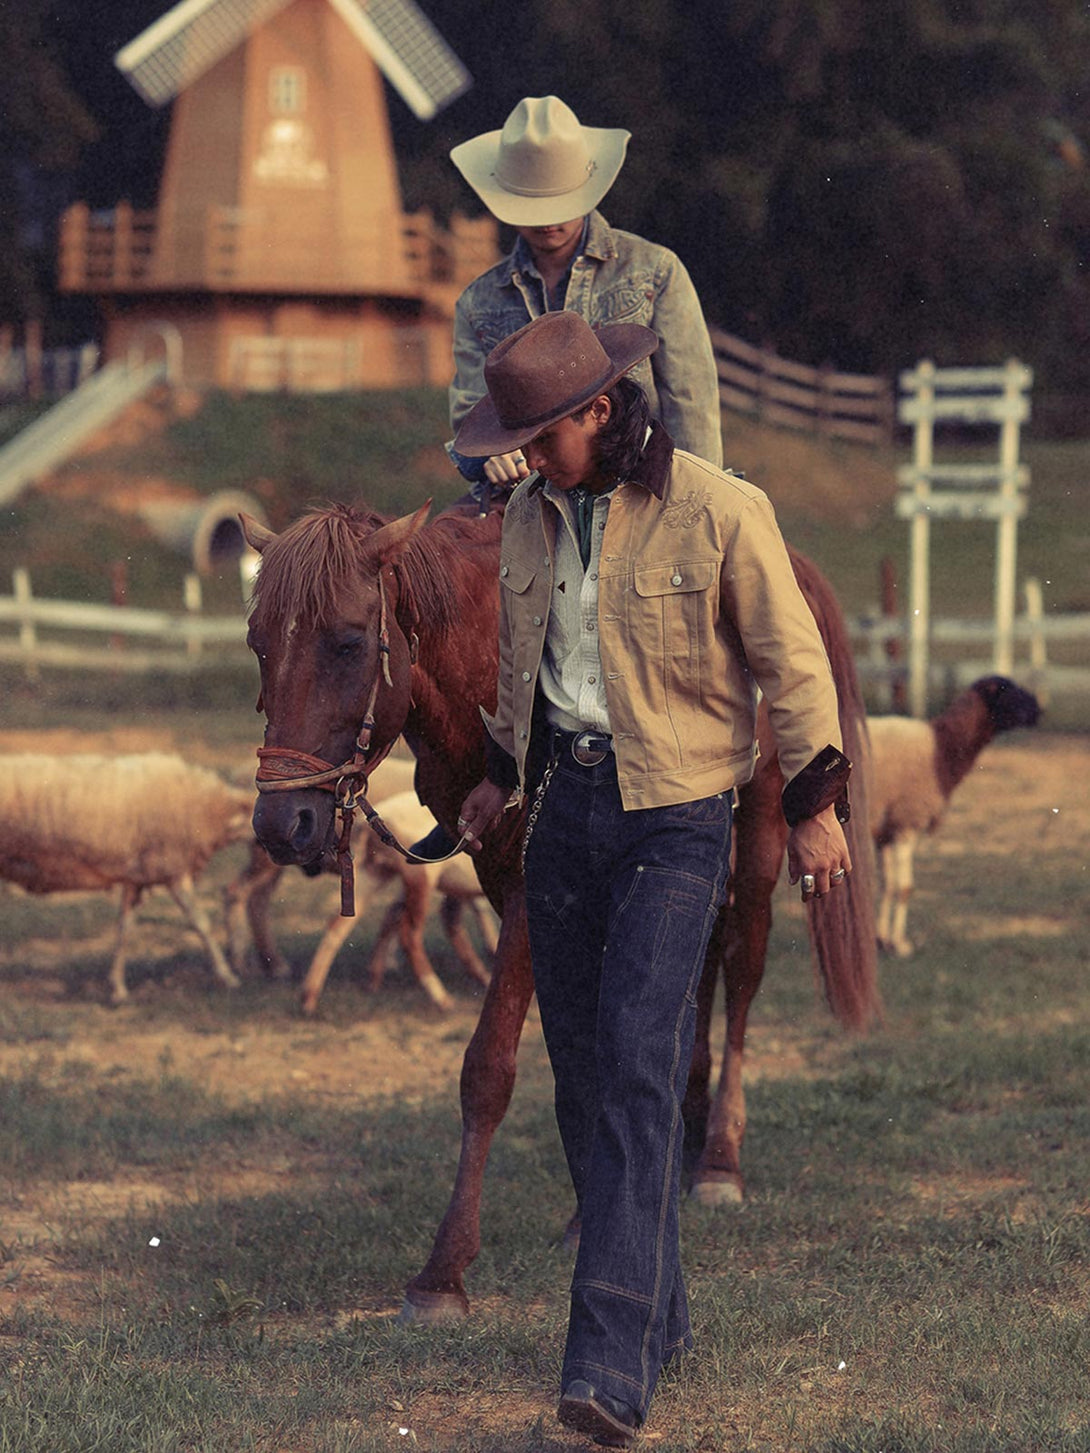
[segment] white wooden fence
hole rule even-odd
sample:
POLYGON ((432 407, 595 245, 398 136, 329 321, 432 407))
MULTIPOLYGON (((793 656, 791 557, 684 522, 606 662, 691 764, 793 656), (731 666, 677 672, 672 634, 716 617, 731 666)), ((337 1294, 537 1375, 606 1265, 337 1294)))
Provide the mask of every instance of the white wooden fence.
MULTIPOLYGON (((183 608, 176 612, 118 605, 50 600, 34 597, 26 569, 15 570, 12 596, 0 596, 0 661, 19 664, 30 678, 37 678, 43 667, 140 673, 154 671, 195 673, 208 668, 236 667, 253 673, 257 666, 245 645, 247 624, 244 614, 203 615, 200 580, 194 573, 185 579, 183 608)), ((1090 663, 1090 612, 1048 616, 1042 611, 1040 586, 1028 580, 1025 587, 1025 611, 1013 621, 1013 637, 1019 651, 1012 673, 1046 703, 1051 696, 1090 694, 1090 665, 1063 664, 1049 658, 1050 647, 1059 646, 1066 655, 1090 663)), ((905 649, 910 637, 908 622, 901 616, 884 616, 878 612, 848 621, 861 678, 878 710, 890 709, 895 688, 904 686, 907 676, 905 649)), ((989 657, 995 625, 990 621, 931 620, 931 639, 934 646, 958 647, 956 664, 930 663, 931 688, 965 685, 992 669, 989 657)), ((250 581, 243 575, 243 592, 250 581)))
POLYGON ((99 669, 140 673, 152 671, 185 672, 233 664, 255 666, 245 644, 247 625, 243 614, 218 617, 203 615, 200 578, 192 574, 185 578, 183 610, 175 612, 116 605, 39 599, 33 595, 29 573, 21 567, 13 573, 13 595, 0 598, 0 661, 21 663, 30 678, 38 677, 43 666, 73 669, 99 669))
POLYGON ((930 620, 930 536, 932 521, 985 518, 996 520, 995 615, 993 629, 995 672, 1009 676, 1013 666, 1017 520, 1025 513, 1029 471, 1019 460, 1020 427, 1029 418, 1032 371, 1013 358, 1002 367, 940 368, 926 360, 901 375, 900 421, 914 426, 913 462, 898 471, 900 490, 896 513, 910 522, 910 661, 909 704, 914 717, 926 715, 929 677, 928 652, 933 633, 930 620), (998 430, 996 463, 938 462, 935 457, 935 425, 987 426, 998 430))

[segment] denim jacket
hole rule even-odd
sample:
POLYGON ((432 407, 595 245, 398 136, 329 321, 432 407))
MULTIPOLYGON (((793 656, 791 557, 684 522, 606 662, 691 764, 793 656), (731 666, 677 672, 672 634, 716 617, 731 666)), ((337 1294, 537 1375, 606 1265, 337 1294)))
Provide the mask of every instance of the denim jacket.
MULTIPOLYGON (((645 479, 635 475, 617 487, 611 501, 601 549, 597 623, 604 683, 625 809, 670 805, 727 790, 750 779, 757 757, 756 723, 758 686, 767 698, 783 774, 804 789, 813 775, 822 776, 825 748, 841 746, 837 696, 822 638, 798 586, 768 498, 752 485, 671 447, 668 437, 658 431, 645 453, 645 479)), ((535 475, 517 487, 506 507, 501 548, 500 664, 496 713, 484 716, 490 737, 489 777, 525 792, 531 736, 535 734, 535 702, 553 591, 557 512, 541 499, 542 480, 535 475)))
MULTIPOLYGON (((681 448, 720 466, 722 459, 721 419, 716 364, 697 293, 685 267, 671 250, 610 226, 598 211, 589 216, 585 249, 573 261, 564 307, 581 315, 592 325, 635 322, 654 329, 661 341, 655 353, 631 371, 646 392, 653 412, 681 448)), ((494 346, 541 313, 541 290, 519 271, 516 249, 466 287, 456 305, 454 323, 454 379, 450 389, 451 425, 456 431, 471 407, 485 394, 483 363, 494 346)), ((448 446, 453 460, 468 478, 478 476, 474 464, 448 446)))

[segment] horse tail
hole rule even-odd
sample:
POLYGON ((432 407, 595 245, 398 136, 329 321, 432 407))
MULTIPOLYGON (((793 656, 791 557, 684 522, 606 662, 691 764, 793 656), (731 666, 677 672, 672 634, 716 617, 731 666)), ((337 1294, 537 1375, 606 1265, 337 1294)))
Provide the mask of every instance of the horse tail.
POLYGON ((832 587, 810 559, 791 548, 790 553, 794 573, 818 625, 826 649, 838 694, 843 750, 854 765, 851 780, 851 817, 844 829, 854 869, 844 884, 820 900, 807 903, 807 914, 810 936, 826 998, 834 1015, 849 1027, 862 1028, 880 1016, 881 1008, 877 979, 876 876, 874 849, 869 829, 868 796, 870 757, 865 705, 847 627, 832 587))

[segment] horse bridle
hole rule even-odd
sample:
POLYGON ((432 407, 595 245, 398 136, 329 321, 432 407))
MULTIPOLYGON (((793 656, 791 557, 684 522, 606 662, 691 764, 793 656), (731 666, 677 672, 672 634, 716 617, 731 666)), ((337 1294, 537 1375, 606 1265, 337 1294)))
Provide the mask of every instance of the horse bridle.
MULTIPOLYGON (((312 788, 333 792, 341 823, 336 850, 341 888, 341 916, 355 917, 354 866, 350 843, 354 812, 358 809, 381 840, 412 864, 440 863, 454 856, 465 846, 470 836, 464 833, 452 850, 436 858, 423 858, 403 846, 367 798, 366 787, 370 775, 389 752, 392 742, 375 758, 368 761, 380 681, 393 688, 389 665, 390 649, 386 594, 380 569, 377 578, 380 606, 378 648, 382 671, 377 670, 354 746, 353 755, 337 767, 314 755, 289 747, 258 747, 259 766, 255 778, 258 793, 281 792, 312 788)), ((410 639, 410 661, 415 661, 417 644, 414 632, 410 639)))

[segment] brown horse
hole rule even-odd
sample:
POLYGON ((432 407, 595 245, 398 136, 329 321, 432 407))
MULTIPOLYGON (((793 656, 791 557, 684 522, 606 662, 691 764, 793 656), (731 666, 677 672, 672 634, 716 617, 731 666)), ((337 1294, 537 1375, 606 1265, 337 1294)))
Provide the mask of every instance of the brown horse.
MULTIPOLYGON (((397 521, 342 506, 310 512, 277 536, 244 518, 246 538, 262 555, 248 637, 261 665, 261 699, 268 720, 258 784, 278 788, 261 793, 253 816, 256 834, 276 862, 318 866, 334 848, 336 801, 403 733, 417 758, 417 792, 441 824, 453 834, 460 804, 484 772, 484 731, 479 708, 493 711, 497 694, 499 513, 480 518, 451 509, 426 525, 427 506, 397 521)), ((693 1079, 687 1102, 697 1141, 708 1135, 693 1181, 710 1198, 739 1199, 743 1191, 739 1159, 744 1122, 741 1069, 746 1014, 763 975, 772 890, 781 871, 786 833, 779 800, 783 779, 767 742, 756 778, 740 792, 735 887, 709 956, 693 1079), (708 1117, 710 1011, 720 961, 727 984, 728 1048, 716 1104, 708 1117)), ((406 1315, 422 1318, 463 1315, 469 1310, 462 1277, 479 1250, 479 1204, 488 1149, 513 1093, 517 1045, 533 989, 519 861, 523 814, 511 812, 488 834, 476 862, 482 886, 502 920, 493 974, 461 1074, 462 1146, 453 1194, 427 1263, 406 1290, 406 1315)), ((876 1009, 873 897, 865 812, 857 807, 850 844, 856 869, 845 892, 810 907, 811 929, 829 1003, 844 1023, 861 1026, 876 1009)), ((846 751, 857 752, 862 734, 862 710, 844 626, 829 587, 801 556, 794 565, 825 638, 842 697, 846 751)))

